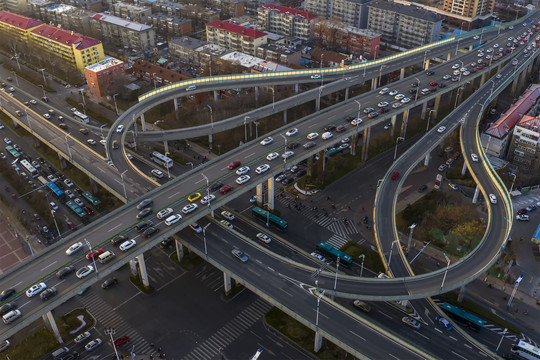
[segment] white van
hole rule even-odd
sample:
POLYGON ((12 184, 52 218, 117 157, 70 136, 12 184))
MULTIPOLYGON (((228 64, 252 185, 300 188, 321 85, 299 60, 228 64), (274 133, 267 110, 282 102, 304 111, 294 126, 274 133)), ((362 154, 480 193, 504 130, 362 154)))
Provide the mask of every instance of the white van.
POLYGON ((22 315, 21 311, 19 310, 12 310, 3 316, 3 321, 5 324, 9 324, 15 320, 22 315))
POLYGON ((168 226, 170 226, 179 221, 183 218, 182 217, 180 214, 176 214, 167 218, 164 223, 168 226))
POLYGON ((58 349, 52 353, 53 359, 60 359, 62 358, 69 353, 69 349, 67 347, 63 347, 58 349))
POLYGON ((186 87, 186 91, 192 91, 196 89, 196 86, 195 85, 191 85, 191 86, 186 87))
POLYGON ((114 253, 110 251, 106 251, 98 257, 99 261, 103 264, 107 262, 115 257, 115 255, 114 253))

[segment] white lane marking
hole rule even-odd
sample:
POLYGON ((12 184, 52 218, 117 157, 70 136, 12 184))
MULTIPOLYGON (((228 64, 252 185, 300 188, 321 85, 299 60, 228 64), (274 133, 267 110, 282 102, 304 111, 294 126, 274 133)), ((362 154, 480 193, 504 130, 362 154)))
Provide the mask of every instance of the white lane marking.
POLYGON ((435 330, 442 334, 442 331, 440 329, 436 328, 435 329, 435 330))
POLYGON ((399 360, 399 358, 391 354, 387 354, 394 358, 398 360, 399 360))
POLYGON ((256 154, 255 152, 254 152, 250 154, 245 156, 244 158, 246 159, 256 154))
POLYGON ((311 128, 318 125, 319 124, 316 123, 309 125, 308 128, 311 128))
POLYGON ((17 283, 12 286, 13 287, 15 287, 21 284, 23 282, 21 281, 17 283))
POLYGON ((262 265, 262 262, 258 259, 255 260, 257 263, 262 265))
POLYGON ((25 306, 30 303, 30 300, 28 301, 19 307, 19 309, 25 306))
POLYGON ((451 351, 453 354, 463 359, 468 359, 460 355, 453 351, 451 351))
POLYGON ((197 184, 203 181, 207 181, 203 178, 201 179, 200 180, 195 182, 195 184, 197 184))
POLYGON ((449 336, 449 338, 457 342, 458 340, 455 338, 451 336, 449 336))
POLYGON ((291 297, 294 297, 294 295, 290 293, 283 289, 279 289, 291 297))
POLYGON ((352 331, 348 331, 351 333, 364 341, 366 341, 366 339, 352 331))
POLYGON ((179 192, 177 192, 172 195, 167 198, 170 199, 174 197, 175 197, 181 193, 179 192))
POLYGON ((116 226, 108 230, 108 232, 112 232, 113 231, 119 227, 123 225, 121 223, 116 226))
POLYGON ((484 352, 479 351, 479 354, 485 357, 487 357, 487 354, 483 353, 484 352))
POLYGON ((59 261, 54 261, 54 262, 41 269, 41 271, 45 270, 46 269, 51 266, 52 266, 59 261))
POLYGON ((271 271, 275 271, 273 268, 269 267, 266 267, 271 271))
POLYGON ((430 340, 430 338, 424 335, 419 332, 415 332, 417 333, 415 334, 425 338, 426 339, 430 340))
POLYGON ((384 316, 385 316, 390 319, 394 319, 389 315, 384 313, 385 312, 377 311, 384 316))
POLYGON ((463 345, 468 348, 471 349, 473 348, 469 345, 465 343, 463 345))

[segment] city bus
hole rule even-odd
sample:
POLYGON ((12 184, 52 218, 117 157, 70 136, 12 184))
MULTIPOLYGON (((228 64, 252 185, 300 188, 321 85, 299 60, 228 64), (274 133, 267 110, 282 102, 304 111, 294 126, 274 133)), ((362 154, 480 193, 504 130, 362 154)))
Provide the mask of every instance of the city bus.
POLYGON ((171 168, 173 165, 173 160, 166 156, 156 151, 155 151, 151 153, 151 159, 155 162, 167 168, 171 168))
POLYGON ((318 250, 328 257, 334 259, 332 260, 337 261, 338 256, 340 260, 340 264, 350 268, 353 262, 351 256, 335 248, 331 245, 325 242, 320 242, 317 246, 317 250, 318 250))
POLYGON ((534 346, 522 340, 521 339, 518 343, 512 346, 511 352, 525 359, 532 360, 540 360, 540 348, 534 346))
POLYGON ((75 201, 70 200, 65 203, 73 213, 75 213, 84 223, 88 222, 88 218, 87 213, 74 202, 75 201))
POLYGON ((16 151, 13 147, 14 146, 9 145, 5 147, 6 152, 8 152, 12 157, 16 159, 20 157, 21 156, 19 152, 16 151))
POLYGON ((263 209, 255 206, 252 210, 252 215, 256 218, 266 223, 267 222, 278 229, 283 232, 288 232, 288 223, 284 220, 273 214, 263 209))
POLYGON ((57 187, 54 183, 48 181, 47 186, 57 198, 60 202, 64 202, 65 200, 65 195, 63 191, 57 187))
POLYGON ((86 200, 90 203, 98 210, 100 210, 102 207, 101 201, 88 192, 83 192, 82 195, 86 200))
POLYGON ((89 123, 89 117, 85 114, 82 113, 78 111, 74 111, 73 114, 73 115, 75 118, 80 120, 84 122, 85 123, 89 123))
POLYGON ((472 314, 467 312, 462 309, 445 302, 441 305, 441 309, 443 310, 452 318, 457 322, 472 329, 473 330, 478 331, 482 330, 486 322, 486 321, 472 314))
POLYGON ((38 170, 33 167, 28 161, 23 159, 24 160, 20 160, 19 163, 33 179, 39 176, 38 170))

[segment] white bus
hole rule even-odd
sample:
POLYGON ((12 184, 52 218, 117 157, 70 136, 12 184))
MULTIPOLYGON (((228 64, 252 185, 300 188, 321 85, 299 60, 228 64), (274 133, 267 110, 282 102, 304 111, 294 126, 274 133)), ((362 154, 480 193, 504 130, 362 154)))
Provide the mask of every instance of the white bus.
POLYGON ((173 165, 173 160, 166 156, 156 151, 155 151, 151 153, 151 159, 155 162, 167 168, 171 168, 173 165))
POLYGON ((20 160, 19 163, 26 171, 32 178, 39 176, 39 174, 37 170, 26 160, 22 159, 24 160, 20 160))
POLYGON ((74 117, 81 120, 85 123, 89 123, 89 119, 88 116, 78 111, 74 111, 73 114, 74 117))
POLYGON ((525 359, 532 360, 540 360, 540 348, 534 346, 524 341, 520 340, 517 344, 512 346, 511 352, 518 355, 523 358, 525 359))

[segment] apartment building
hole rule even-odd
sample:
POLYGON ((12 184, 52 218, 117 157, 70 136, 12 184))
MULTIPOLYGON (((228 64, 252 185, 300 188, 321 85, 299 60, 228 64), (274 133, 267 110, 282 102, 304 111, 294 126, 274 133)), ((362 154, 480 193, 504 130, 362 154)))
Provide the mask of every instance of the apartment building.
POLYGON ((368 6, 369 8, 367 28, 382 35, 381 41, 390 46, 407 49, 421 46, 436 41, 440 40, 442 18, 435 13, 423 9, 387 1, 377 0, 373 0, 368 6))
POLYGON ((96 12, 100 12, 103 11, 103 2, 100 0, 63 0, 62 3, 70 5, 72 5, 79 8, 96 12))
POLYGON ((28 12, 28 8, 27 1, 25 0, 3 0, 3 7, 1 7, 7 11, 16 13, 25 14, 28 12))
POLYGON ((257 30, 253 27, 245 27, 225 21, 215 21, 210 23, 206 24, 206 28, 207 40, 209 43, 219 45, 226 48, 246 54, 255 55, 258 47, 268 42, 268 36, 266 33, 257 30))
POLYGON ((528 115, 524 115, 514 128, 507 159, 519 168, 521 172, 532 174, 540 174, 540 159, 538 155, 540 152, 540 118, 528 115))
POLYGON ((11 41, 23 43, 28 43, 30 38, 30 32, 34 29, 44 24, 43 22, 38 20, 26 17, 6 11, 0 11, 0 34, 4 42, 11 41))
POLYGON ((245 13, 245 0, 219 0, 219 4, 221 7, 221 13, 222 17, 226 19, 236 17, 243 16, 245 13))
POLYGON ((152 25, 158 34, 165 36, 168 38, 172 38, 172 37, 189 35, 193 31, 192 26, 192 20, 184 18, 174 15, 169 15, 162 13, 156 13, 149 15, 148 19, 148 23, 152 25))
POLYGON ((360 29, 355 27, 343 25, 329 20, 322 20, 315 23, 315 31, 314 35, 320 46, 351 55, 368 59, 374 59, 378 57, 380 48, 381 34, 367 29, 360 29))
POLYGON ((105 45, 115 50, 120 49, 124 49, 132 51, 147 51, 154 48, 156 35, 153 27, 151 26, 120 18, 115 16, 102 13, 98 13, 90 17, 90 26, 94 34, 98 34, 99 38, 103 41, 105 45))
POLYGON ((112 95, 108 89, 118 75, 125 74, 125 63, 118 59, 108 56, 106 56, 104 60, 94 64, 85 67, 84 71, 90 93, 100 97, 108 95, 112 95))
POLYGON ((495 0, 444 0, 443 6, 443 10, 458 15, 466 17, 470 19, 483 16, 492 14, 495 6, 495 0))
POLYGON ((279 5, 271 4, 269 5, 263 6, 258 9, 258 22, 260 27, 264 30, 279 34, 304 40, 309 40, 312 36, 312 31, 314 22, 317 17, 315 14, 279 5))
POLYGON ((138 78, 148 82, 153 86, 158 87, 169 84, 189 79, 192 79, 189 76, 167 69, 155 64, 148 62, 144 60, 137 60, 133 65, 132 69, 132 73, 138 78))
POLYGON ((287 46, 283 44, 279 43, 268 43, 258 47, 257 51, 256 56, 262 59, 268 60, 282 65, 289 66, 293 65, 297 66, 301 66, 301 48, 293 46, 287 46))
POLYGON ((305 0, 305 9, 309 12, 317 15, 326 19, 335 18, 348 25, 360 28, 366 28, 369 10, 367 6, 371 0, 305 0))
POLYGON ((117 2, 112 5, 109 10, 113 15, 122 18, 133 21, 148 24, 148 17, 153 13, 150 7, 139 6, 131 4, 124 2, 117 2))

